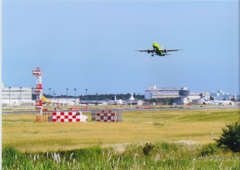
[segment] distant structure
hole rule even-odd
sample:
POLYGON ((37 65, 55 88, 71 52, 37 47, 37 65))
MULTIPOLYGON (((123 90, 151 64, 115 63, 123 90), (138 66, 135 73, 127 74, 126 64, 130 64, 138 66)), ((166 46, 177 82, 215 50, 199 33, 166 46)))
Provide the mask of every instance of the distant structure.
POLYGON ((131 93, 131 97, 129 98, 130 102, 131 100, 135 100, 134 96, 133 98, 133 93, 131 93))
POLYGON ((186 104, 193 103, 198 104, 202 103, 202 97, 205 96, 209 99, 210 99, 210 93, 209 93, 205 91, 201 93, 190 93, 190 92, 187 87, 183 87, 179 89, 170 87, 159 88, 158 89, 156 85, 152 85, 154 86, 150 86, 149 89, 145 90, 145 99, 160 99, 171 98, 175 98, 174 103, 179 104, 186 104))
POLYGON ((231 100, 232 98, 236 99, 240 97, 239 96, 228 93, 223 92, 222 90, 218 90, 218 91, 211 93, 210 92, 210 96, 214 98, 214 100, 231 100))
POLYGON ((175 98, 180 97, 179 94, 179 92, 180 90, 176 88, 167 87, 163 88, 157 88, 157 86, 155 85, 151 86, 149 86, 149 89, 145 90, 145 99, 161 98, 175 98))
POLYGON ((37 95, 33 94, 33 88, 31 87, 4 87, 4 83, 2 83, 2 95, 1 102, 2 100, 2 105, 10 105, 14 106, 25 105, 33 105, 31 104, 35 103, 36 96, 37 95))

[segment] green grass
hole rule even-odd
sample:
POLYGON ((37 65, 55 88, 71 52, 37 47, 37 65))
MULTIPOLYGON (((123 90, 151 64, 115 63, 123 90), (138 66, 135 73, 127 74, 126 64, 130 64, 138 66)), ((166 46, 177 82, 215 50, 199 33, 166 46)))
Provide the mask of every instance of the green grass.
POLYGON ((205 152, 204 156, 202 153, 210 146, 194 145, 190 145, 164 142, 162 143, 156 142, 158 143, 153 143, 154 147, 147 156, 143 152, 145 144, 128 144, 123 152, 117 152, 117 147, 100 148, 99 146, 81 149, 77 149, 66 151, 62 151, 52 152, 54 151, 45 152, 27 153, 29 152, 21 153, 13 148, 5 148, 3 151, 3 169, 31 169, 48 170, 62 169, 66 170, 79 169, 98 169, 96 170, 105 169, 133 170, 142 169, 210 169, 239 169, 239 158, 237 153, 229 152, 225 153, 217 147, 215 152, 205 152))
POLYGON ((187 114, 179 118, 178 120, 182 122, 188 122, 190 119, 193 122, 203 122, 222 121, 233 121, 232 117, 235 116, 233 115, 239 116, 239 110, 236 110, 232 111, 231 109, 227 109, 221 112, 213 110, 205 111, 199 111, 199 113, 193 114, 187 114))

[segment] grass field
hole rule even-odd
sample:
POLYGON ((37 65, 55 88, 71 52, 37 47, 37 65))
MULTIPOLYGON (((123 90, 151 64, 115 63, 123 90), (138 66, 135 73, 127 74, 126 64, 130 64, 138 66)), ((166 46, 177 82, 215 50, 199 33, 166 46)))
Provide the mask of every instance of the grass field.
MULTIPOLYGON (((35 114, 2 115, 2 143, 3 147, 12 146, 22 152, 42 152, 62 150, 69 150, 79 148, 84 148, 92 146, 119 146, 119 149, 129 143, 139 143, 169 141, 180 141, 202 143, 210 143, 215 141, 210 138, 210 133, 212 130, 213 138, 219 138, 222 132, 222 128, 227 124, 231 123, 239 119, 239 109, 231 109, 226 108, 222 109, 213 109, 191 110, 170 110, 148 111, 123 111, 123 123, 104 123, 100 122, 74 123, 37 122, 35 120, 35 114), (134 123, 133 119, 137 119, 137 123, 134 123)), ((90 113, 84 113, 91 121, 91 117, 90 113)))

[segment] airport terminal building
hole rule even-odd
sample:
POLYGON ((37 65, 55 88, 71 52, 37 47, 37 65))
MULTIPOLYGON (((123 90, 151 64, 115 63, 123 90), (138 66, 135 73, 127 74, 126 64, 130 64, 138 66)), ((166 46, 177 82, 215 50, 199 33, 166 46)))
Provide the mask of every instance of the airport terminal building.
POLYGON ((32 87, 4 87, 4 83, 2 83, 2 100, 31 100, 36 99, 35 94, 34 96, 33 91, 32 87))
POLYGON ((190 93, 190 92, 187 87, 183 87, 179 89, 175 88, 167 87, 161 88, 157 88, 156 84, 152 86, 150 86, 149 89, 145 90, 145 99, 159 99, 170 98, 174 98, 174 102, 177 104, 187 104, 191 103, 196 104, 201 104, 202 102, 202 97, 205 96, 209 99, 211 94, 205 91, 201 93, 190 93))
MULTIPOLYGON (((2 105, 12 105, 16 106, 21 104, 31 105, 35 104, 36 96, 33 91, 35 89, 32 87, 4 87, 4 83, 2 83, 2 105)), ((79 104, 79 99, 78 97, 74 98, 72 97, 66 98, 68 97, 62 98, 50 97, 52 98, 47 98, 50 100, 55 103, 60 103, 60 105, 64 104, 65 105, 67 104, 72 105, 79 104)))

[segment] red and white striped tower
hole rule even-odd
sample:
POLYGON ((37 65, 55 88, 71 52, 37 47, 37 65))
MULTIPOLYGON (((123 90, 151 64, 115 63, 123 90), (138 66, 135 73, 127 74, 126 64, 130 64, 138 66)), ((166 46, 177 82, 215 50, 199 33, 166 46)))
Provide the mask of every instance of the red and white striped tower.
POLYGON ((37 69, 32 71, 32 75, 35 76, 36 76, 36 88, 34 89, 34 93, 39 95, 37 95, 37 96, 35 108, 37 110, 39 110, 39 113, 36 113, 36 121, 41 121, 42 111, 43 108, 42 103, 42 73, 39 67, 37 67, 37 69))

